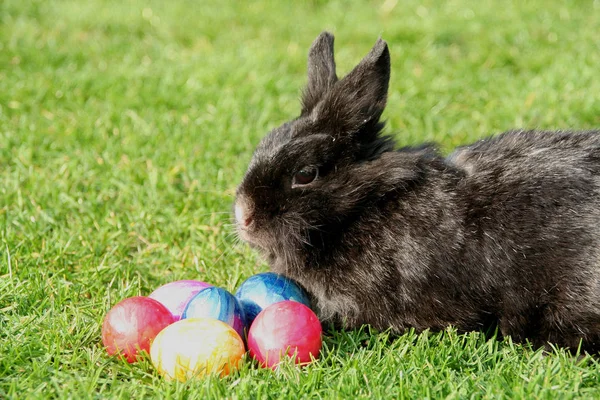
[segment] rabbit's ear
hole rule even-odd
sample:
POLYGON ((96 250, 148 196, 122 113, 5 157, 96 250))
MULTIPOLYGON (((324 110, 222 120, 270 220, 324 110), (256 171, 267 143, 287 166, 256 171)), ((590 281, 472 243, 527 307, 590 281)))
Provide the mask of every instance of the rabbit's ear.
POLYGON ((331 89, 338 79, 336 74, 336 70, 334 58, 334 36, 328 32, 322 32, 314 41, 309 51, 308 60, 308 82, 303 94, 302 103, 302 113, 303 115, 311 111, 314 107, 322 98, 325 93, 331 89))
POLYGON ((330 121, 329 124, 335 123, 338 131, 346 133, 355 133, 367 125, 377 124, 385 107, 390 76, 390 56, 387 43, 380 38, 366 57, 347 75, 332 88, 313 111, 311 117, 316 121, 330 121))

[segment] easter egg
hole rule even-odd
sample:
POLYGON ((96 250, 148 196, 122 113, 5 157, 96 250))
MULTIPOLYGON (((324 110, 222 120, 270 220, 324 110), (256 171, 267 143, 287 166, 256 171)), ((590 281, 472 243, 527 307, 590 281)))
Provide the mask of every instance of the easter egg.
POLYGON ((190 318, 180 320, 169 326, 159 333, 153 342, 150 351, 152 363, 159 373, 169 380, 185 381, 197 377, 202 377, 210 374, 227 375, 237 369, 245 352, 244 343, 235 330, 227 324, 219 320, 208 318, 190 318))
POLYGON ((188 302, 201 290, 211 286, 210 284, 201 281, 193 280, 179 280, 162 285, 147 296, 158 301, 168 308, 178 321, 180 318, 188 302))
POLYGON ((272 304, 282 301, 290 300, 298 302, 310 307, 310 301, 305 291, 295 282, 279 274, 269 272, 253 275, 241 284, 235 295, 243 307, 246 315, 246 321, 249 326, 256 316, 265 308, 272 304))
POLYGON ((102 341, 109 355, 121 355, 130 363, 135 362, 142 351, 149 352, 151 342, 161 330, 175 321, 174 317, 168 309, 158 301, 145 297, 138 296, 124 299, 109 310, 104 319, 102 326, 102 341))
POLYGON ((270 305, 258 314, 248 332, 248 346, 250 355, 258 361, 262 366, 274 369, 284 357, 292 357, 295 363, 302 365, 311 362, 313 358, 318 358, 322 343, 321 335, 322 329, 319 319, 312 310, 303 304, 293 301, 284 301, 270 305))
POLYGON ((235 297, 225 289, 218 287, 209 287, 198 292, 190 301, 182 314, 182 318, 195 318, 204 317, 217 319, 224 322, 233 327, 238 334, 243 338, 245 337, 245 317, 243 308, 235 297))

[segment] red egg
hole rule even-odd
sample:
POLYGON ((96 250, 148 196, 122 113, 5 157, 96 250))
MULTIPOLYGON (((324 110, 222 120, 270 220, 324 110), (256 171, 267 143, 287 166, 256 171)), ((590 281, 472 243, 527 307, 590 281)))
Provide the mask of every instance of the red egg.
POLYGON ((259 313, 249 330, 248 337, 248 346, 251 356, 261 363, 263 367, 275 368, 284 357, 293 357, 296 364, 306 364, 318 357, 322 343, 322 328, 318 318, 310 308, 298 302, 292 301, 283 301, 269 306, 259 313))
POLYGON ((167 326, 176 321, 171 312, 162 304, 154 299, 139 296, 125 299, 114 306, 106 315, 102 327, 102 341, 109 355, 121 355, 130 363, 135 362, 141 351, 149 352, 151 343, 158 333, 167 326))

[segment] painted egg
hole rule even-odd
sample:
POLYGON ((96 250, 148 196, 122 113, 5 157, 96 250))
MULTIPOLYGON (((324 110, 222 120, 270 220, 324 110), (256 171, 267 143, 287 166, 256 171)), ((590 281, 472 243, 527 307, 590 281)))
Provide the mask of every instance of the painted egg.
POLYGON ((217 319, 224 322, 233 327, 238 334, 243 338, 245 337, 245 327, 246 329, 244 310, 234 295, 222 288, 218 287, 210 287, 199 291, 190 301, 183 312, 182 319, 204 317, 217 319))
POLYGON ((310 303, 307 293, 297 283, 281 275, 269 272, 254 275, 243 282, 235 294, 245 311, 247 324, 250 325, 254 319, 262 310, 270 305, 278 302, 291 300, 298 302, 310 307, 310 303))
POLYGON ((125 299, 113 306, 106 315, 102 327, 102 341, 109 355, 122 355, 127 361, 131 363, 136 361, 141 352, 149 352, 151 342, 162 329, 175 322, 175 318, 167 308, 156 300, 140 296, 125 299))
POLYGON ((201 290, 211 286, 210 284, 200 281, 194 280, 179 280, 162 285, 147 296, 158 301, 168 308, 178 321, 180 318, 188 302, 201 290))
POLYGON ((314 359, 318 358, 322 344, 322 329, 319 319, 312 310, 303 304, 293 301, 286 301, 273 304, 265 309, 257 316, 248 332, 248 346, 250 355, 258 361, 263 367, 275 368, 284 357, 292 357, 295 363, 301 365, 309 363, 314 359))
POLYGON ((159 373, 169 380, 185 381, 198 377, 214 374, 225 376, 239 368, 245 349, 243 341, 232 327, 221 321, 209 318, 188 318, 176 322, 166 328, 157 335, 151 346, 150 353, 152 363, 159 373))

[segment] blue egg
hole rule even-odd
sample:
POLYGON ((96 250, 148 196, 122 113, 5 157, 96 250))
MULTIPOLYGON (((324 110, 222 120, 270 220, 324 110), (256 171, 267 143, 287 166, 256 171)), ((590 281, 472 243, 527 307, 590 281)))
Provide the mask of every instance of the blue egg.
POLYGON ((198 292, 188 303, 182 315, 182 319, 191 318, 199 318, 204 317, 217 319, 226 323, 234 328, 241 338, 245 338, 246 319, 244 310, 236 297, 223 288, 215 287, 209 287, 198 292))
POLYGON ((247 323, 249 327, 257 315, 265 308, 272 304, 283 301, 290 300, 298 302, 310 307, 310 302, 307 294, 297 283, 281 275, 270 273, 262 273, 252 276, 242 283, 235 295, 243 307, 245 312, 247 323))

